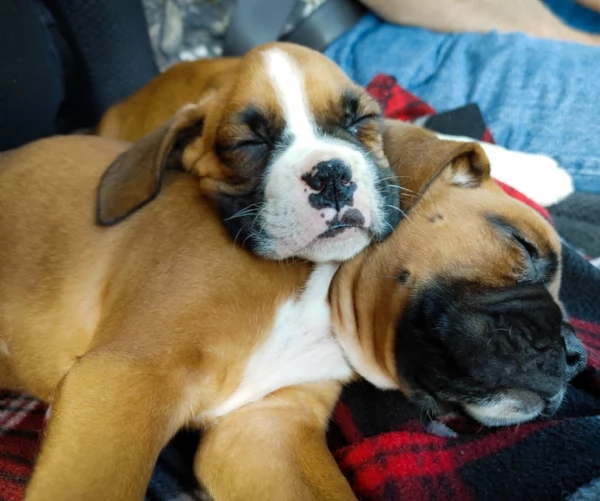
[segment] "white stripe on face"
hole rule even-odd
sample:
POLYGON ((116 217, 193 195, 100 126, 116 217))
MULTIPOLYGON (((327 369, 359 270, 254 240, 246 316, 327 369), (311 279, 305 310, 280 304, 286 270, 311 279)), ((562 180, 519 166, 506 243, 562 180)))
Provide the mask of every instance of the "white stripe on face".
POLYGON ((286 53, 278 49, 272 49, 265 52, 264 56, 271 83, 283 112, 286 125, 286 132, 294 136, 298 140, 315 138, 314 120, 309 110, 304 87, 304 79, 299 67, 286 53))

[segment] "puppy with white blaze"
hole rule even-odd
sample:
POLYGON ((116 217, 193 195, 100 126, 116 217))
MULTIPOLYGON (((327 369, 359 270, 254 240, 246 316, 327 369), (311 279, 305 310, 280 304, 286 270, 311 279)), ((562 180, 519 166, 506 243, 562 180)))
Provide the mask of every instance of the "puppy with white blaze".
MULTIPOLYGON (((336 127, 335 120, 326 115, 319 120, 311 110, 304 88, 305 82, 299 67, 286 53, 277 48, 265 52, 264 59, 270 82, 275 92, 285 123, 273 146, 273 153, 264 182, 264 210, 260 217, 262 224, 271 234, 258 235, 258 252, 266 257, 284 258, 294 254, 310 260, 344 260, 351 257, 375 235, 379 238, 393 229, 390 223, 390 197, 378 190, 378 186, 387 189, 376 161, 357 137, 360 128, 367 127, 370 120, 375 125, 379 120, 379 111, 361 91, 349 90, 341 94, 339 104, 343 109, 343 127, 336 127), (361 99, 365 102, 361 111, 361 99)), ((392 175, 384 170, 384 176, 392 175)))
MULTIPOLYGON (((203 96, 199 104, 189 107, 149 135, 163 137, 160 161, 136 162, 142 172, 131 173, 131 162, 126 162, 127 152, 112 165, 101 183, 122 186, 125 191, 151 174, 150 185, 168 165, 183 168, 199 178, 201 193, 213 202, 223 224, 234 240, 256 254, 269 259, 301 258, 315 262, 336 262, 348 260, 372 242, 383 241, 400 220, 398 183, 390 168, 382 147, 382 116, 379 104, 360 87, 352 82, 333 62, 317 52, 292 44, 277 43, 259 47, 237 61, 223 60, 223 71, 217 71, 211 81, 202 88, 203 96)), ((159 192, 155 186, 141 199, 134 200, 121 189, 112 200, 101 200, 98 222, 110 226, 130 214, 159 192), (129 200, 131 207, 123 207, 123 200, 129 200)))

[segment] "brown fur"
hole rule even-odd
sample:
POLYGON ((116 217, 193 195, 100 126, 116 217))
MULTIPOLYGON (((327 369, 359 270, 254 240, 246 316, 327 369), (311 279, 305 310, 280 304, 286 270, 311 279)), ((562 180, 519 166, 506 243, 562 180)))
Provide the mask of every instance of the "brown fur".
POLYGON ((132 142, 136 141, 163 123, 184 105, 192 102, 196 102, 207 93, 226 85, 230 85, 231 75, 238 63, 240 58, 219 58, 221 59, 206 60, 200 65, 195 61, 176 64, 157 76, 141 89, 120 103, 110 108, 101 119, 96 131, 98 135, 132 142), (171 86, 172 80, 178 83, 171 86), (157 105, 152 103, 162 103, 157 105))
MULTIPOLYGON (((234 246, 211 207, 198 196, 195 181, 186 173, 167 173, 158 199, 131 218, 109 229, 94 225, 96 188, 105 169, 128 145, 111 140, 91 137, 61 137, 37 142, 0 156, 0 337, 7 352, 0 352, 0 384, 7 389, 29 392, 54 405, 47 434, 27 495, 26 500, 142 500, 158 453, 174 433, 183 426, 201 426, 207 430, 195 460, 195 473, 216 500, 351 500, 355 498, 327 450, 324 435, 329 415, 342 385, 336 381, 283 388, 216 421, 201 418, 203 412, 227 398, 239 384, 247 359, 270 331, 277 308, 305 283, 312 267, 304 262, 284 263, 262 260, 234 246)), ((385 146, 399 176, 410 189, 404 207, 411 205, 409 216, 385 242, 368 249, 339 269, 329 292, 335 330, 339 339, 363 353, 368 371, 378 372, 408 394, 412 390, 396 378, 394 367, 393 330, 412 292, 444 272, 467 276, 487 284, 514 282, 519 260, 516 251, 485 227, 482 214, 490 208, 500 211, 538 245, 560 249, 551 227, 532 210, 505 195, 492 181, 479 146, 440 141, 422 130, 388 121, 385 146), (471 178, 470 186, 452 184, 457 170, 471 178), (407 285, 391 279, 400 270, 410 271, 407 285)))

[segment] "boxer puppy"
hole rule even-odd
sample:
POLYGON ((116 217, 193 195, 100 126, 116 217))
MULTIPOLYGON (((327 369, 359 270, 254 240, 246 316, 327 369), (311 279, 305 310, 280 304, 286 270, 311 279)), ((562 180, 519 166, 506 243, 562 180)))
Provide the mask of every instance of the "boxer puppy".
MULTIPOLYGON (((158 100, 165 91, 176 103, 182 92, 189 98, 192 88, 201 91, 201 106, 193 107, 189 114, 154 133, 163 137, 158 151, 140 149, 140 162, 128 162, 119 158, 102 181, 120 188, 106 191, 109 197, 100 200, 98 220, 103 225, 114 225, 157 196, 162 184, 164 170, 172 166, 180 167, 194 174, 199 180, 200 191, 212 201, 225 227, 234 239, 258 255, 271 259, 299 257, 315 262, 342 261, 350 258, 372 241, 380 241, 387 237, 399 220, 397 208, 399 190, 382 150, 380 106, 363 89, 356 85, 331 61, 317 52, 293 44, 277 43, 257 48, 238 61, 218 60, 208 64, 206 76, 201 82, 186 79, 186 65, 179 74, 186 89, 149 89, 158 100)), ((162 122, 163 115, 149 107, 145 116, 126 113, 123 120, 134 126, 138 119, 146 126, 162 122)), ((110 118, 100 128, 104 134, 131 141, 131 135, 111 133, 110 118)))
POLYGON ((413 197, 404 196, 401 206, 407 217, 388 244, 370 247, 340 269, 333 283, 334 325, 354 369, 380 388, 400 388, 431 417, 458 408, 488 426, 513 424, 556 412, 564 396, 564 383, 585 367, 585 351, 566 320, 558 296, 560 284, 560 242, 554 230, 538 213, 505 194, 491 178, 486 156, 472 143, 464 143, 461 150, 452 149, 449 142, 441 142, 432 134, 402 123, 387 120, 384 145, 392 165, 413 197), (456 156, 460 150, 469 157, 448 167, 442 152, 456 156), (339 294, 346 295, 346 309, 340 307, 344 302, 339 294))
MULTIPOLYGON (((133 142, 138 140, 168 120, 184 105, 210 98, 217 89, 228 88, 238 77, 240 67, 245 64, 246 59, 229 58, 177 63, 158 75, 146 85, 129 97, 113 106, 106 112, 96 130, 97 135, 133 142)), ((569 174, 548 156, 507 150, 501 146, 480 142, 481 146, 491 161, 493 177, 517 189, 542 206, 552 206, 574 192, 573 182, 569 174), (544 179, 543 184, 538 181, 544 179)), ((310 54, 305 71, 321 79, 324 72, 322 56, 310 54)), ((322 92, 321 85, 310 84, 306 86, 307 95, 311 96, 322 92)), ((435 134, 442 139, 471 142, 470 138, 435 134)), ((259 101, 264 89, 258 85, 252 99, 259 101)), ((219 101, 227 97, 226 91, 217 95, 219 101)), ((329 111, 320 113, 335 113, 335 104, 326 104, 333 107, 329 111)), ((340 70, 332 68, 331 75, 338 75, 340 70)), ((395 221, 388 221, 392 226, 395 221)), ((332 67, 331 62, 325 66, 332 67)))
MULTIPOLYGON (((266 261, 234 244, 211 205, 197 192, 197 180, 187 172, 165 172, 163 187, 156 200, 112 228, 95 225, 95 194, 103 172, 128 145, 103 138, 67 136, 43 140, 0 156, 0 386, 28 392, 52 404, 53 412, 25 500, 142 500, 159 451, 181 426, 201 427, 204 431, 194 463, 195 473, 215 501, 280 499, 291 500, 349 501, 356 499, 327 449, 324 432, 343 383, 360 374, 381 388, 399 389, 419 405, 437 412, 451 404, 487 424, 518 423, 555 409, 569 380, 586 363, 583 348, 565 322, 557 296, 560 279, 560 242, 549 224, 533 210, 508 196, 490 179, 488 161, 478 145, 440 141, 423 130, 388 122, 385 135, 386 151, 407 190, 400 207, 408 215, 386 241, 369 247, 344 264, 266 261)), ((133 146, 121 160, 123 168, 145 156, 135 153, 153 144, 157 156, 163 139, 154 135, 133 146)), ((100 186, 101 201, 120 187, 105 183, 100 186)))

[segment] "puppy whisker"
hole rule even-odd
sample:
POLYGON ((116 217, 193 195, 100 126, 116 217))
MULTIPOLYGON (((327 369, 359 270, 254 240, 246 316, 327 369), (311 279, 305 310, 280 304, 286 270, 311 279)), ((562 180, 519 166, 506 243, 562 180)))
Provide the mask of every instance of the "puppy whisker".
POLYGON ((255 207, 256 207, 260 205, 260 203, 254 203, 242 209, 228 218, 224 219, 224 221, 228 221, 234 219, 245 216, 245 215, 249 215, 255 212, 254 206, 255 207))
POLYGON ((241 245, 244 247, 247 240, 251 238, 255 238, 259 235, 254 232, 250 231, 248 235, 244 240, 241 245))
POLYGON ((245 225, 242 225, 234 238, 233 243, 234 247, 236 245, 238 237, 245 227, 245 225))
MULTIPOLYGON (((254 226, 254 225, 258 219, 266 209, 267 207, 265 204, 258 213, 257 213, 252 222, 251 225, 254 226)), ((264 230, 264 224, 262 229, 261 227, 261 232, 263 228, 264 230)), ((266 222, 265 223, 266 225, 266 222)))
POLYGON ((223 220, 224 221, 228 221, 244 217, 251 216, 255 214, 255 211, 247 211, 249 212, 240 213, 234 216, 232 216, 223 220))
POLYGON ((403 217, 410 221, 410 219, 406 213, 401 209, 400 208, 390 204, 388 204, 387 207, 394 209, 401 213, 403 217))
MULTIPOLYGON (((265 219, 259 230, 259 234, 264 234, 265 228, 268 223, 266 219, 265 219)), ((253 226, 264 211, 267 208, 265 207, 259 212, 253 221, 252 226, 253 226)))
MULTIPOLYGON (((235 246, 237 243, 238 238, 241 232, 249 226, 249 224, 247 223, 241 226, 234 239, 233 240, 233 245, 235 246)), ((248 236, 244 241, 245 244, 246 239, 247 241, 248 236)), ((252 225, 250 222, 250 227, 251 229, 252 225)))
POLYGON ((394 175, 390 176, 382 178, 379 179, 378 182, 381 182, 389 180, 406 179, 411 177, 409 176, 403 176, 397 175, 394 175))
POLYGON ((395 188, 397 188, 408 193, 410 193, 414 194, 415 197, 418 194, 413 190, 411 190, 407 188, 397 185, 391 185, 391 184, 387 186, 389 186, 395 188))

